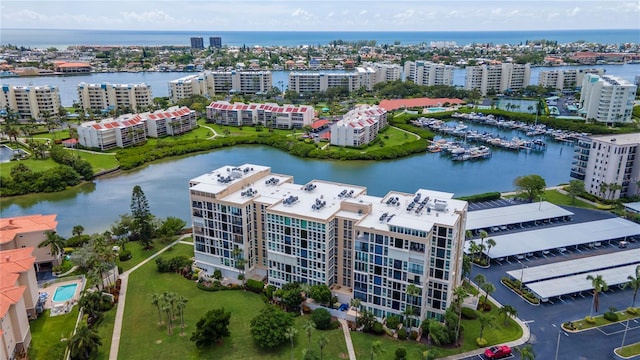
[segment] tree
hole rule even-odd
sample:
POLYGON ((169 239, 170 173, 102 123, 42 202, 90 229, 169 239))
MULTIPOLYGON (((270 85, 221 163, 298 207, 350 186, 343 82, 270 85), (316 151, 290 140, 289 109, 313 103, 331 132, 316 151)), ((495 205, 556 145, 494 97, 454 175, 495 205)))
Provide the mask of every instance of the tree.
POLYGON ((179 234, 186 225, 185 221, 179 218, 171 216, 168 216, 165 220, 161 221, 161 222, 157 230, 157 234, 167 242, 171 240, 173 236, 179 234))
POLYGON ((472 264, 471 257, 465 254, 463 254, 462 273, 463 278, 469 278, 471 275, 472 268, 472 264))
POLYGON ((293 360, 294 356, 294 341, 296 336, 298 332, 296 328, 292 326, 291 326, 286 330, 285 335, 285 337, 290 340, 291 346, 291 360, 293 360))
POLYGON ((630 275, 626 278, 630 281, 623 285, 623 289, 624 288, 630 287, 633 291, 633 297, 631 305, 631 307, 635 307, 636 298, 639 290, 640 288, 640 265, 638 265, 635 269, 635 277, 632 275, 630 275))
POLYGON ((170 304, 169 304, 165 302, 161 305, 162 311, 164 311, 166 313, 167 317, 167 326, 169 335, 172 335, 172 330, 173 326, 172 321, 171 308, 170 304))
POLYGON ((305 332, 308 338, 309 346, 308 348, 311 349, 311 338, 313 331, 316 327, 316 324, 312 321, 307 321, 303 326, 305 332))
POLYGON ((575 202, 575 198, 579 195, 585 192, 584 182, 579 180, 571 180, 566 188, 567 193, 570 195, 572 203, 573 205, 575 202))
POLYGON ((599 191, 601 194, 601 198, 603 199, 605 198, 605 194, 608 189, 609 185, 608 183, 602 182, 600 184, 599 191))
POLYGON ((46 239, 38 245, 38 248, 43 248, 49 246, 50 248, 50 253, 58 262, 58 255, 62 254, 65 243, 65 239, 58 235, 55 231, 47 230, 45 233, 46 239))
POLYGON ((514 181, 514 185, 518 194, 520 195, 524 195, 529 202, 531 202, 539 196, 543 194, 546 184, 545 180, 541 176, 534 174, 530 175, 522 176, 517 177, 514 181))
POLYGON ((75 225, 74 227, 73 225, 72 234, 74 236, 80 236, 82 235, 84 231, 84 227, 80 225, 75 225))
POLYGON ((514 350, 520 354, 520 359, 523 360, 535 360, 535 354, 533 348, 531 344, 527 344, 521 347, 516 347, 514 350))
POLYGON ((152 295, 152 304, 157 308, 159 320, 158 324, 162 324, 161 309, 161 296, 158 294, 156 293, 152 295))
POLYGON ((194 342, 197 347, 200 348, 212 345, 215 342, 220 342, 225 337, 229 337, 230 333, 229 328, 231 313, 222 308, 209 310, 196 324, 196 331, 192 333, 190 340, 194 342))
POLYGON ((508 318, 513 318, 517 317, 518 312, 517 311, 514 307, 508 304, 507 304, 498 309, 498 313, 504 316, 504 324, 507 325, 508 323, 508 318))
POLYGON ((489 282, 485 282, 480 286, 483 291, 485 291, 485 295, 483 303, 483 308, 486 303, 487 303, 489 294, 494 292, 496 290, 495 286, 491 283, 489 282))
POLYGON ((313 285, 310 290, 310 297, 320 304, 326 305, 330 303, 332 296, 331 291, 326 284, 321 284, 317 285, 313 285))
POLYGON ((153 233, 152 222, 152 215, 150 212, 148 201, 142 189, 139 185, 135 185, 132 191, 131 204, 131 212, 133 219, 133 227, 135 231, 136 238, 140 240, 144 248, 148 249, 150 246, 153 233))
POLYGON ((597 314, 599 307, 599 293, 603 291, 608 291, 608 286, 602 277, 602 275, 598 275, 594 276, 589 274, 586 278, 587 280, 591 280, 593 288, 593 306, 590 313, 589 317, 592 317, 594 309, 597 314))
POLYGON ((187 299, 182 296, 180 296, 177 300, 176 305, 180 317, 181 325, 181 335, 183 335, 182 328, 183 330, 185 326, 184 323, 184 309, 186 308, 186 304, 189 300, 187 299))
POLYGON ((491 328, 493 327, 493 323, 495 319, 491 314, 487 313, 480 313, 478 317, 478 320, 480 324, 480 329, 479 338, 483 339, 483 333, 485 328, 487 327, 491 328))
POLYGON ((254 339, 258 346, 265 348, 272 348, 277 346, 286 341, 286 329, 293 325, 293 319, 290 313, 286 313, 272 305, 267 305, 262 309, 258 315, 251 320, 250 325, 251 332, 254 339))
MULTIPOLYGON (((477 256, 478 251, 479 253, 480 247, 479 245, 474 242, 476 241, 471 240, 469 243, 468 249, 470 254, 472 263, 476 261, 477 256)), ((469 271, 469 275, 470 273, 472 271, 469 271)))
POLYGON ((487 264, 490 264, 490 260, 489 253, 491 249, 492 248, 496 246, 496 243, 494 239, 490 238, 488 239, 487 240, 487 254, 486 252, 487 260, 487 264))
POLYGON ((317 341, 320 351, 320 360, 324 359, 323 358, 323 349, 325 348, 329 341, 327 337, 325 336, 321 336, 317 341))
POLYGON ((327 330, 331 328, 331 321, 332 315, 327 309, 323 308, 318 308, 313 310, 312 315, 312 319, 314 324, 317 329, 322 330, 327 330))
POLYGON ((350 302, 350 305, 356 309, 356 320, 358 317, 358 313, 360 308, 361 302, 361 300, 357 298, 353 298, 350 302))
POLYGON ((373 360, 374 360, 374 355, 383 352, 382 343, 381 341, 374 341, 372 344, 371 349, 371 353, 370 359, 373 360))
POLYGON ((73 360, 83 360, 92 359, 97 353, 98 349, 102 344, 101 339, 97 332, 88 328, 87 325, 83 324, 78 329, 69 341, 70 358, 73 360))
POLYGON ((483 247, 484 247, 484 240, 488 235, 488 234, 485 230, 481 230, 479 234, 481 240, 479 246, 478 252, 481 252, 483 247))
POLYGON ((469 294, 467 290, 464 286, 459 286, 454 289, 453 294, 454 292, 455 299, 453 304, 456 306, 458 315, 458 322, 455 331, 455 339, 456 345, 459 338, 459 334, 461 319, 462 308, 462 304, 464 300, 469 294))
POLYGON ((360 316, 356 319, 356 323, 358 327, 362 326, 364 331, 367 332, 371 332, 376 321, 376 318, 374 314, 370 311, 365 309, 360 312, 360 316))

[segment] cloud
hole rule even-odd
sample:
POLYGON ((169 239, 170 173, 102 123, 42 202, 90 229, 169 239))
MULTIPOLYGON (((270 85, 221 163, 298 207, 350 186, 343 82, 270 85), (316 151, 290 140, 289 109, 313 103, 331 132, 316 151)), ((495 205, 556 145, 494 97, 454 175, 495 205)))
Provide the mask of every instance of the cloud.
POLYGON ((126 21, 143 22, 141 23, 158 22, 158 21, 165 22, 176 22, 176 19, 163 11, 157 10, 139 12, 119 12, 126 21))
POLYGON ((575 16, 581 11, 580 7, 575 7, 575 8, 571 10, 568 14, 568 16, 573 16, 571 17, 575 16))
POLYGON ((359 12, 359 15, 363 16, 361 15, 366 15, 368 11, 367 10, 363 10, 359 12))

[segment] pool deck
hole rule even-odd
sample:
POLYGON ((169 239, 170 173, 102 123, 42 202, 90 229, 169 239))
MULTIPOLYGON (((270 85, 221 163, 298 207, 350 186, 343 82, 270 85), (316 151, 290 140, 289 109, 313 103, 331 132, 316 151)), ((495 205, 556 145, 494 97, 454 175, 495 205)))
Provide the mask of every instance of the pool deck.
POLYGON ((82 290, 82 279, 77 279, 75 280, 65 281, 56 283, 50 285, 45 288, 39 288, 39 293, 47 293, 48 295, 47 300, 44 305, 44 309, 51 309, 51 316, 61 315, 70 312, 73 306, 78 303, 79 298, 82 290), (74 295, 70 300, 62 302, 54 302, 53 299, 56 289, 61 286, 69 285, 72 284, 77 284, 77 286, 74 295))

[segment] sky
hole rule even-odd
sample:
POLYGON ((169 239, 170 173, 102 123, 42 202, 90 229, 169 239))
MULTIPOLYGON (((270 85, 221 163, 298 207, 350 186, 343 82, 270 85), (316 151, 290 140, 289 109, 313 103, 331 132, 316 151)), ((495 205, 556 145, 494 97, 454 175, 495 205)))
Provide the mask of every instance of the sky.
POLYGON ((239 0, 234 1, 200 0, 121 1, 87 0, 1 0, 0 5, 0 28, 48 29, 125 30, 155 30, 176 31, 185 30, 220 31, 472 31, 553 30, 614 29, 640 29, 640 0, 630 1, 563 0, 547 1, 523 0, 451 0, 447 1, 415 0, 411 1, 319 0, 263 0, 259 1, 239 0))

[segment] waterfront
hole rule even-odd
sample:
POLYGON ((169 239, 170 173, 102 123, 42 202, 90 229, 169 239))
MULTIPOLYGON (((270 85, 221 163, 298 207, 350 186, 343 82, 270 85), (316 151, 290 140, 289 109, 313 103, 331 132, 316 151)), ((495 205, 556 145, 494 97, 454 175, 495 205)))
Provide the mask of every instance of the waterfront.
MULTIPOLYGON (((145 83, 151 86, 154 97, 168 97, 168 83, 172 80, 197 73, 179 72, 119 72, 117 73, 93 73, 85 75, 57 76, 22 77, 8 77, 0 79, 2 84, 21 86, 35 85, 33 86, 45 85, 56 86, 60 91, 62 106, 70 106, 78 99, 77 86, 80 82, 95 83, 108 82, 114 84, 122 84, 145 83)), ((628 81, 633 82, 636 75, 640 74, 640 64, 622 64, 618 65, 602 65, 550 67, 532 67, 530 84, 538 84, 538 76, 541 71, 573 69, 580 68, 603 68, 606 74, 620 77, 628 81)), ((279 87, 281 80, 284 90, 288 85, 289 71, 272 71, 272 85, 279 87)), ((465 69, 457 68, 454 71, 453 86, 464 86, 465 78, 465 69)))
MULTIPOLYGON (((58 232, 63 236, 69 236, 74 225, 82 224, 88 233, 105 231, 120 214, 128 213, 132 188, 140 184, 148 199, 152 213, 159 217, 176 216, 189 222, 188 183, 190 179, 225 165, 238 165, 249 163, 271 166, 273 172, 293 175, 296 183, 301 184, 316 179, 354 184, 366 186, 370 194, 381 196, 392 190, 412 193, 421 188, 452 192, 457 196, 461 196, 493 191, 512 191, 514 178, 521 175, 540 174, 550 186, 568 182, 573 148, 567 144, 550 142, 546 152, 517 152, 505 150, 495 150, 491 159, 475 162, 454 162, 437 154, 426 153, 389 161, 356 161, 342 162, 299 158, 269 147, 257 146, 239 146, 181 158, 164 160, 147 165, 139 169, 102 178, 70 190, 53 194, 36 194, 1 200, 0 217, 57 213, 58 232)), ((509 138, 514 135, 513 131, 496 129, 501 135, 509 138)), ((481 127, 469 124, 471 128, 481 127)))

